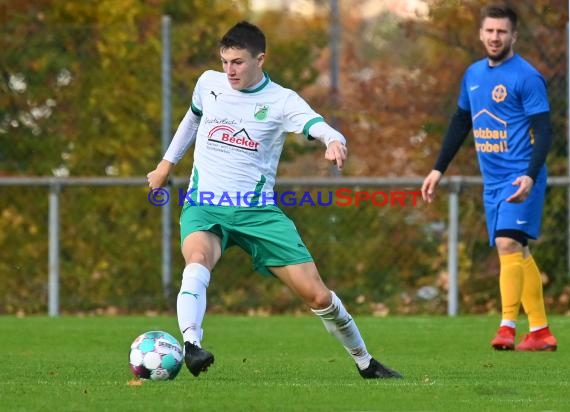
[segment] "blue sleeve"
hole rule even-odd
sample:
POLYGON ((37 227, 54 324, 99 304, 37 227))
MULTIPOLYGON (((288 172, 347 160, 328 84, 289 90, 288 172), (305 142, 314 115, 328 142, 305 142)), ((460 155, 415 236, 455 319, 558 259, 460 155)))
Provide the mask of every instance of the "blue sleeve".
POLYGON ((444 137, 439 155, 433 169, 439 171, 443 174, 462 145, 472 127, 471 112, 462 109, 458 107, 456 111, 451 118, 446 134, 444 137))
POLYGON ((545 162, 552 143, 552 129, 549 112, 534 115, 529 118, 533 137, 534 139, 531 158, 526 174, 535 181, 538 174, 545 162))
POLYGON ((523 79, 521 86, 521 97, 526 117, 540 113, 549 112, 550 110, 546 85, 543 77, 539 73, 535 73, 523 79))
POLYGON ((462 110, 470 112, 471 110, 469 98, 466 85, 467 72, 463 77, 461 82, 459 98, 458 99, 457 106, 462 110))

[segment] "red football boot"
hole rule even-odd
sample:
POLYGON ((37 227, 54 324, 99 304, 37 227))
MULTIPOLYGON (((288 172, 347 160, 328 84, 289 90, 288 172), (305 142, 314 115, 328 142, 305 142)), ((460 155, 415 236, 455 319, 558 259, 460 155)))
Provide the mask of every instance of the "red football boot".
POLYGON ((557 351, 557 341, 553 334, 550 331, 548 327, 532 332, 526 335, 523 340, 516 348, 517 351, 557 351))
POLYGON ((491 342, 491 346, 496 350, 515 350, 515 328, 507 326, 501 326, 498 330, 495 337, 491 342))

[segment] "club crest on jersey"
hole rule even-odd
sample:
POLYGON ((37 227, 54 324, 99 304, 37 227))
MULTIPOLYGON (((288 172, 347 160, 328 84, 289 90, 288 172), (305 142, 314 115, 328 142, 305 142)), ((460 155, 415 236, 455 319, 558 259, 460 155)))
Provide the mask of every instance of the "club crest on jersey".
POLYGON ((492 92, 492 96, 493 100, 499 103, 505 100, 507 96, 507 90, 505 86, 501 84, 500 84, 496 86, 495 86, 492 92))
POLYGON ((256 120, 262 121, 266 119, 267 117, 269 108, 267 104, 256 104, 254 111, 254 116, 256 120))

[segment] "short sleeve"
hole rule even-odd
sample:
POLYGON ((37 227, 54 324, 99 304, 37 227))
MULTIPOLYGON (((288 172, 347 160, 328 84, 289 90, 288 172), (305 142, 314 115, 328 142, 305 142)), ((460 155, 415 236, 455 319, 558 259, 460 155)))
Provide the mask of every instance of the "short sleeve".
POLYGON ((524 110, 526 116, 530 116, 536 114, 550 111, 550 107, 548 99, 546 84, 543 77, 538 73, 526 77, 521 84, 521 97, 524 110))
POLYGON ((467 91, 467 73, 463 76, 460 87, 460 91, 458 100, 457 105, 460 109, 467 111, 471 111, 471 107, 468 94, 467 91))
POLYGON ((321 116, 313 110, 305 100, 300 97, 297 93, 292 92, 288 95, 284 105, 283 111, 284 109, 283 117, 284 115, 283 127, 286 132, 303 133, 307 124, 317 118, 321 118, 321 116))

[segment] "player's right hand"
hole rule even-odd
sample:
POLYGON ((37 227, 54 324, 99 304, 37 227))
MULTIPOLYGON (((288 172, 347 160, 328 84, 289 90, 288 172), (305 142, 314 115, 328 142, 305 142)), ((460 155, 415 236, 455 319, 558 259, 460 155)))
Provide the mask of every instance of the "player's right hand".
POLYGON ((422 195, 423 200, 428 203, 431 203, 435 197, 435 191, 441 179, 442 175, 440 171, 436 170, 432 170, 426 177, 423 182, 421 189, 422 195))
POLYGON ((167 185, 171 167, 172 167, 172 164, 164 160, 158 164, 155 170, 152 171, 147 174, 147 179, 148 185, 150 189, 155 189, 163 187, 167 185))
POLYGON ((150 189, 155 189, 160 188, 166 186, 168 179, 168 175, 165 175, 161 173, 158 169, 155 169, 147 174, 147 179, 148 185, 150 189))

